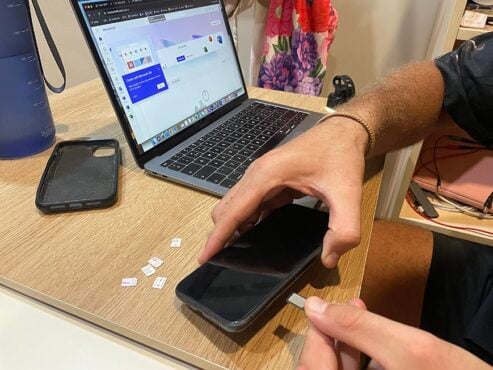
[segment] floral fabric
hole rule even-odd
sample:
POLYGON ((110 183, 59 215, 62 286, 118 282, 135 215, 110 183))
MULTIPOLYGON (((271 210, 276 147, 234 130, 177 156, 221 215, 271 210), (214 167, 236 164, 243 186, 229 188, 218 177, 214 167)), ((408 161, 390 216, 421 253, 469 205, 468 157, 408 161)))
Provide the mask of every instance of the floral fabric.
POLYGON ((326 71, 328 50, 333 41, 338 21, 338 15, 330 0, 271 0, 269 7, 265 31, 264 45, 258 80, 258 86, 265 88, 299 93, 318 96, 321 92, 326 71))

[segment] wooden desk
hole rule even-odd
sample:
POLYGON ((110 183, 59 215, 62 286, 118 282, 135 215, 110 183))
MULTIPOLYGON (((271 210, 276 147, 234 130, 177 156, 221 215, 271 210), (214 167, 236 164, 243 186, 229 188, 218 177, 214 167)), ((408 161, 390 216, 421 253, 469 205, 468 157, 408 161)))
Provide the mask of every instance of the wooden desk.
MULTIPOLYGON (((122 145, 125 157, 121 175, 121 186, 118 204, 110 209, 51 215, 41 215, 34 205, 35 191, 51 150, 23 160, 0 161, 0 202, 2 212, 0 226, 0 283, 53 306, 199 367, 207 368, 266 369, 288 369, 295 365, 302 347, 306 321, 302 312, 286 306, 255 334, 226 335, 182 305, 174 293, 175 286, 183 277, 197 267, 197 258, 211 228, 210 212, 217 202, 217 198, 145 175, 134 163, 101 83, 95 80, 72 89, 51 99, 59 140, 87 137, 95 138, 116 137, 122 145), (158 256, 165 261, 154 276, 148 278, 139 270, 151 256, 158 256), (121 278, 134 276, 140 280, 136 288, 120 288, 121 278), (155 276, 165 276, 169 279, 163 290, 151 289, 155 276), (184 238, 181 249, 173 249, 168 246, 172 237, 184 238)), ((338 270, 317 269, 312 278, 326 286, 317 288, 308 285, 301 293, 307 296, 315 294, 334 302, 344 302, 359 294, 380 181, 381 160, 368 164, 363 203, 363 240, 360 247, 347 254, 340 262, 338 270)), ((322 112, 326 99, 255 89, 250 89, 251 96, 322 112)))

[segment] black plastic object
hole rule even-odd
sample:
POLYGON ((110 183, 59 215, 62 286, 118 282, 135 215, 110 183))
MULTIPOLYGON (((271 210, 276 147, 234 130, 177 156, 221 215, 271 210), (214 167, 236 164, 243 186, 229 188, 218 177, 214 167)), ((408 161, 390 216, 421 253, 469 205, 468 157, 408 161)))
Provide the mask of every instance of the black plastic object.
POLYGON ((428 199, 422 190, 417 183, 413 181, 410 183, 409 190, 411 191, 412 195, 411 195, 418 204, 423 207, 424 212, 428 217, 433 218, 438 218, 439 215, 433 205, 428 199))
POLYGON ((247 232, 230 246, 220 251, 209 261, 190 274, 177 285, 176 294, 178 298, 212 322, 227 331, 232 332, 243 331, 267 311, 268 307, 274 307, 279 300, 284 302, 288 294, 294 291, 294 287, 307 270, 320 255, 324 236, 328 227, 328 214, 323 212, 296 205, 288 205, 276 210, 267 218, 247 232))
POLYGON ((106 140, 78 141, 67 141, 57 144, 48 162, 39 184, 36 196, 36 205, 41 211, 48 213, 109 207, 117 201, 119 167, 120 163, 120 152, 118 140, 112 139, 106 140), (107 156, 105 151, 112 152, 107 156))
POLYGON ((345 75, 338 76, 334 76, 333 83, 335 91, 328 96, 327 107, 332 108, 345 103, 350 100, 354 96, 356 92, 354 82, 349 76, 345 75))

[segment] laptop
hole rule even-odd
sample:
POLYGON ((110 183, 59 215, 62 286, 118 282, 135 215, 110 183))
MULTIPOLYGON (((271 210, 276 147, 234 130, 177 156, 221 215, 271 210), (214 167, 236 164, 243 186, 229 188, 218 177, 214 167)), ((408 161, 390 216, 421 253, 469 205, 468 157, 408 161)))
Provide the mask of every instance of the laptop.
POLYGON ((314 125, 322 118, 321 114, 249 98, 234 45, 224 6, 220 0, 70 0, 90 48, 125 135, 137 164, 149 174, 221 196, 237 183, 254 160, 275 147, 290 140, 314 125))

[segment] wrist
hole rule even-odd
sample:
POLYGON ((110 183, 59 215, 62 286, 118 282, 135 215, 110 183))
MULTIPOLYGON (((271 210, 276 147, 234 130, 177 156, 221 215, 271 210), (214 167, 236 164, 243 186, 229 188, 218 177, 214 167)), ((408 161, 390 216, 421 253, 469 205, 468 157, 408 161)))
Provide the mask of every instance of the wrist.
POLYGON ((359 122, 351 118, 339 116, 329 116, 319 125, 332 132, 340 140, 345 140, 350 142, 364 156, 369 153, 371 137, 366 128, 359 122))

